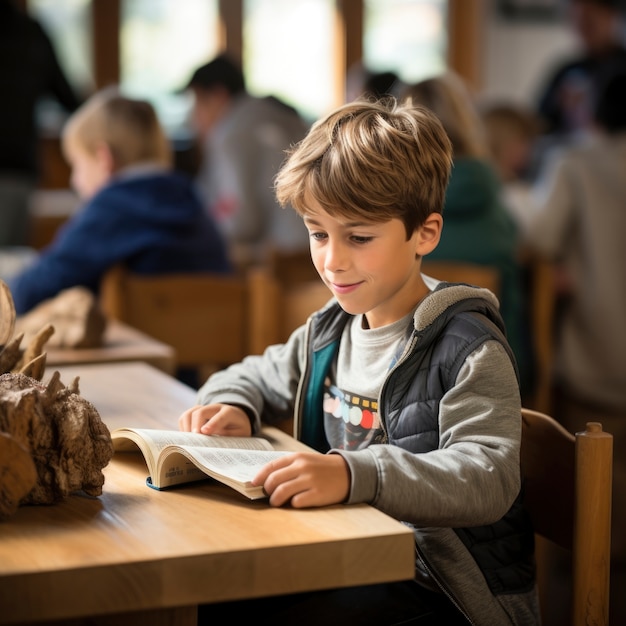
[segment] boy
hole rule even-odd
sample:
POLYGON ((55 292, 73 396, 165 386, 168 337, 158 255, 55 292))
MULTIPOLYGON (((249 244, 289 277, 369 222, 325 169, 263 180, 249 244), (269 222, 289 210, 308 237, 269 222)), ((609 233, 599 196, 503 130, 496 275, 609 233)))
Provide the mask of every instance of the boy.
POLYGON ((17 313, 26 313, 40 303, 71 287, 84 286, 97 293, 103 275, 116 264, 125 264, 129 271, 146 274, 200 271, 226 272, 231 270, 226 244, 213 221, 205 212, 190 180, 172 170, 171 147, 153 108, 148 102, 126 98, 112 87, 94 95, 70 118, 63 131, 62 146, 71 168, 71 183, 84 204, 31 266, 9 281, 17 313))
MULTIPOLYGON (((240 606, 255 607, 255 620, 266 618, 268 623, 407 624, 485 624, 538 624, 532 555, 532 531, 520 509, 520 396, 514 360, 501 330, 503 326, 495 297, 487 289, 440 283, 421 274, 421 259, 438 244, 443 222, 441 213, 451 165, 451 145, 438 119, 426 109, 390 101, 348 104, 316 123, 303 141, 295 148, 275 181, 278 199, 293 206, 308 227, 313 264, 335 297, 282 345, 269 347, 262 356, 252 356, 211 377, 199 391, 199 404, 180 416, 179 428, 208 434, 248 435, 259 430, 261 417, 269 423, 295 415, 295 435, 317 451, 287 456, 264 467, 253 481, 265 488, 272 506, 310 507, 341 503, 368 503, 415 528, 417 577, 412 581, 230 604, 227 615, 240 606)), ((209 606, 206 619, 216 619, 217 605, 209 606)))

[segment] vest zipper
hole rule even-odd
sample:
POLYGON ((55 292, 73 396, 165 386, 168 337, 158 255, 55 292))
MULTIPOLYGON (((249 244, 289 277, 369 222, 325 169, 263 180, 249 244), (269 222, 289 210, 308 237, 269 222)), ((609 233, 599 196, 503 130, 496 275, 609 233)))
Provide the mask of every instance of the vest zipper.
POLYGON ((435 573, 428 563, 421 551, 416 540, 415 545, 416 557, 421 563, 423 567, 439 588, 461 614, 468 620, 468 624, 476 624, 460 606, 453 594, 435 573))

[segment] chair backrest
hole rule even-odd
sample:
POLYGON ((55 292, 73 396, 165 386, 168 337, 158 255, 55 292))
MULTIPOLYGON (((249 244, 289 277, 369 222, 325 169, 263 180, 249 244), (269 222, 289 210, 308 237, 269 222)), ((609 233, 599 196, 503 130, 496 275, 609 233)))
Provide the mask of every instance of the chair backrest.
POLYGON ((265 265, 268 269, 271 275, 275 277, 281 285, 289 286, 304 282, 320 280, 319 276, 313 264, 309 250, 289 251, 274 249, 269 251, 267 261, 265 265))
POLYGON ((296 281, 288 285, 280 281, 267 267, 257 267, 249 270, 248 280, 250 303, 249 350, 250 354, 259 354, 269 345, 286 341, 293 330, 305 322, 309 315, 324 305, 330 299, 332 294, 319 277, 309 280, 296 281))
POLYGON ((499 298, 500 292, 500 273, 497 267, 466 262, 430 260, 425 257, 422 262, 422 273, 437 279, 449 282, 460 282, 487 288, 499 298))
MULTIPOLYGON (((601 626, 608 625, 613 436, 602 431, 602 425, 597 422, 588 422, 585 431, 572 435, 550 416, 533 410, 522 409, 522 424, 521 466, 524 485, 524 504, 532 520, 536 534, 571 551, 573 577, 571 623, 575 626, 590 624, 601 626)), ((542 562, 538 555, 538 577, 540 601, 550 601, 541 594, 542 562)))
POLYGON ((207 273, 169 274, 156 276, 132 274, 117 266, 107 274, 102 283, 100 299, 103 312, 110 318, 119 320, 175 348, 177 366, 214 369, 239 361, 245 356, 247 348, 247 291, 246 280, 239 276, 229 276, 207 273))

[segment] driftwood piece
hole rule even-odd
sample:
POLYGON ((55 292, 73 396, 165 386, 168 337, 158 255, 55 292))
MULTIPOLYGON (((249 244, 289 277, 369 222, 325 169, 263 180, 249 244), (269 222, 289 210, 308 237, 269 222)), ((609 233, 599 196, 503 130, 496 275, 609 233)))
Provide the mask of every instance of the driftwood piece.
MULTIPOLYGON (((113 448, 109 430, 102 421, 95 407, 79 395, 77 378, 69 388, 62 384, 59 373, 55 372, 47 385, 23 374, 4 374, 0 376, 0 432, 10 437, 28 451, 35 464, 36 480, 31 489, 19 499, 19 504, 54 504, 79 490, 93 496, 101 495, 104 482, 102 470, 109 462, 113 454, 113 448)), ((14 470, 4 467, 4 458, 0 463, 3 471, 0 476, 11 477, 14 470)), ((11 502, 0 503, 0 511, 13 508, 11 502)), ((11 489, 0 489, 0 494, 11 489)))
POLYGON ((33 488, 37 479, 36 467, 29 450, 22 445, 9 434, 0 432, 0 520, 7 518, 15 513, 21 501, 33 488))
POLYGON ((0 280, 0 347, 5 346, 12 336, 14 331, 14 325, 16 316, 13 299, 9 288, 7 284, 0 280))
POLYGON ((30 343, 35 340, 45 327, 52 326, 55 331, 46 340, 48 347, 80 348, 91 348, 101 346, 106 325, 106 319, 93 293, 84 287, 74 287, 63 291, 54 297, 41 303, 30 311, 17 317, 15 321, 15 333, 23 333, 25 342, 30 343))
POLYGON ((42 379, 45 370, 46 356, 44 349, 46 343, 55 332, 54 327, 50 324, 46 324, 31 336, 26 348, 22 350, 21 345, 24 338, 24 333, 20 332, 14 337, 16 315, 12 296, 6 283, 0 280, 0 374, 9 372, 22 373, 38 380, 42 379))
POLYGON ((23 367, 34 359, 43 354, 44 347, 50 338, 54 333, 55 329, 51 324, 47 324, 38 332, 31 339, 18 362, 17 367, 18 369, 23 367))
MULTIPOLYGON (((77 377, 67 388, 61 381, 59 372, 55 372, 47 384, 41 382, 45 372, 46 355, 44 348, 56 330, 49 320, 41 320, 41 327, 32 333, 25 351, 20 348, 24 335, 23 331, 12 337, 16 328, 13 300, 6 284, 0 281, 0 520, 8 518, 22 505, 53 504, 78 491, 94 496, 101 495, 104 478, 102 471, 113 455, 113 446, 109 430, 102 421, 95 407, 80 395, 77 377)), ((79 310, 79 318, 84 320, 91 315, 85 306, 79 310)), ((80 305, 86 302, 84 298, 74 299, 80 305)), ((90 328, 100 328, 100 323, 90 328)))
POLYGON ((0 373, 5 373, 13 370, 13 369, 21 359, 22 354, 21 343, 23 335, 21 334, 13 338, 7 345, 0 344, 0 373))

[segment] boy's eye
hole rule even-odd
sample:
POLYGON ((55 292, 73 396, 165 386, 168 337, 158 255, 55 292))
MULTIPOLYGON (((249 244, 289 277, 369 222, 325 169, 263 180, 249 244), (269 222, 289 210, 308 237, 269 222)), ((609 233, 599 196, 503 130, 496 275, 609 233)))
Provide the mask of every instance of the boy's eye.
POLYGON ((310 238, 316 241, 321 241, 327 238, 327 234, 322 232, 310 232, 309 234, 310 238))
POLYGON ((362 244, 367 243, 373 240, 373 237, 369 236, 363 236, 353 235, 352 238, 353 241, 358 244, 362 244))

